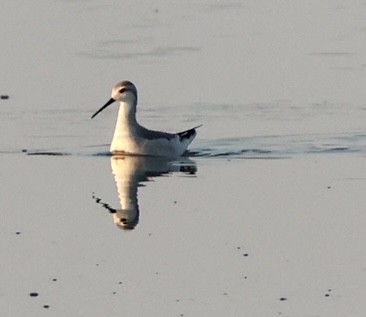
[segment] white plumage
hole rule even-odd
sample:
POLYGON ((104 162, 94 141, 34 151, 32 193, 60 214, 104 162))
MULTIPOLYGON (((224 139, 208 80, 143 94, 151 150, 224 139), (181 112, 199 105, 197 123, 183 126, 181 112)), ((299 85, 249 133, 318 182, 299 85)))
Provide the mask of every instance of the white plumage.
POLYGON ((111 145, 110 150, 112 154, 127 154, 158 156, 175 158, 184 154, 190 144, 196 136, 196 130, 199 126, 190 129, 179 133, 171 133, 149 130, 140 125, 136 119, 137 94, 137 90, 134 84, 128 81, 123 81, 115 85, 112 90, 112 95, 109 101, 92 116, 93 119, 97 114, 116 101, 119 101, 120 105, 113 139, 111 145))

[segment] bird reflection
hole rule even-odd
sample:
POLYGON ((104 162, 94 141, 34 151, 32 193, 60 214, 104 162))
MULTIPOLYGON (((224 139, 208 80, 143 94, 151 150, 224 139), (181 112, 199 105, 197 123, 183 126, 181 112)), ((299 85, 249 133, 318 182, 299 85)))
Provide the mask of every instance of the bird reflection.
POLYGON ((138 223, 140 214, 138 202, 138 187, 143 185, 142 183, 149 181, 153 178, 172 173, 179 172, 189 175, 194 175, 197 170, 195 163, 187 158, 181 158, 178 160, 170 160, 166 158, 135 156, 111 156, 111 166, 119 197, 121 208, 115 209, 101 199, 93 194, 95 201, 106 209, 112 214, 114 223, 119 227, 123 229, 134 229, 138 223))

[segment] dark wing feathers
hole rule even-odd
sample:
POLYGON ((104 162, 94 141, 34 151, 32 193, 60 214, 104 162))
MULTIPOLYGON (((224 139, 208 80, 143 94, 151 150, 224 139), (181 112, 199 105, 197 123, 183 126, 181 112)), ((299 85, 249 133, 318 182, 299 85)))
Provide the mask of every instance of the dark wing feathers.
POLYGON ((191 138, 192 136, 196 134, 196 129, 203 125, 200 125, 193 128, 175 134, 171 133, 168 133, 159 131, 149 130, 143 127, 140 127, 140 131, 144 134, 144 138, 151 140, 165 138, 168 140, 173 139, 177 134, 179 137, 180 141, 191 138))
POLYGON ((188 130, 183 131, 176 134, 179 136, 179 137, 181 141, 184 139, 188 139, 192 137, 192 136, 196 134, 196 129, 202 126, 203 125, 198 125, 200 126, 197 126, 188 130))

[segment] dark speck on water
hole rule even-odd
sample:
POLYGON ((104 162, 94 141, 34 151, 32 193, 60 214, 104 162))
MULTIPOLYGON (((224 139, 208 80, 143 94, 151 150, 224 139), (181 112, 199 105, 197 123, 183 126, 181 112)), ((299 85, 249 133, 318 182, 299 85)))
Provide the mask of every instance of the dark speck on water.
POLYGON ((9 95, 0 95, 0 99, 5 100, 9 99, 9 95))
POLYGON ((286 301, 288 299, 284 297, 282 297, 281 296, 280 301, 286 301))
POLYGON ((48 305, 43 305, 43 308, 47 309, 51 307, 48 305))
POLYGON ((57 152, 51 152, 47 151, 43 152, 27 152, 26 150, 27 155, 34 156, 64 156, 70 155, 69 153, 57 152))
POLYGON ((33 297, 37 297, 39 294, 36 292, 32 292, 28 294, 30 295, 29 296, 33 297))

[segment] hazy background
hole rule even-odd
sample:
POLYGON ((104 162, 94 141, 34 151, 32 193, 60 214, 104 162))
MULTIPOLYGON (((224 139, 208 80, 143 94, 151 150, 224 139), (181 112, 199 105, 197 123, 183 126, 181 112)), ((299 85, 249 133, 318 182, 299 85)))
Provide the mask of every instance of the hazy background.
POLYGON ((38 148, 51 147, 56 136, 65 149, 74 143, 77 148, 86 145, 104 143, 111 138, 115 113, 110 111, 93 122, 89 120, 90 115, 109 98, 112 85, 121 80, 128 79, 134 81, 139 90, 139 117, 143 123, 153 128, 180 130, 201 122, 205 124, 200 133, 201 139, 283 134, 344 132, 358 133, 363 130, 365 115, 365 90, 366 16, 365 3, 361 1, 260 1, 122 1, 39 1, 35 2, 3 1, 0 21, 2 48, 0 52, 0 92, 10 95, 11 99, 0 103, 0 110, 4 121, 0 125, 2 141, 6 147, 29 147, 34 143, 38 148))

